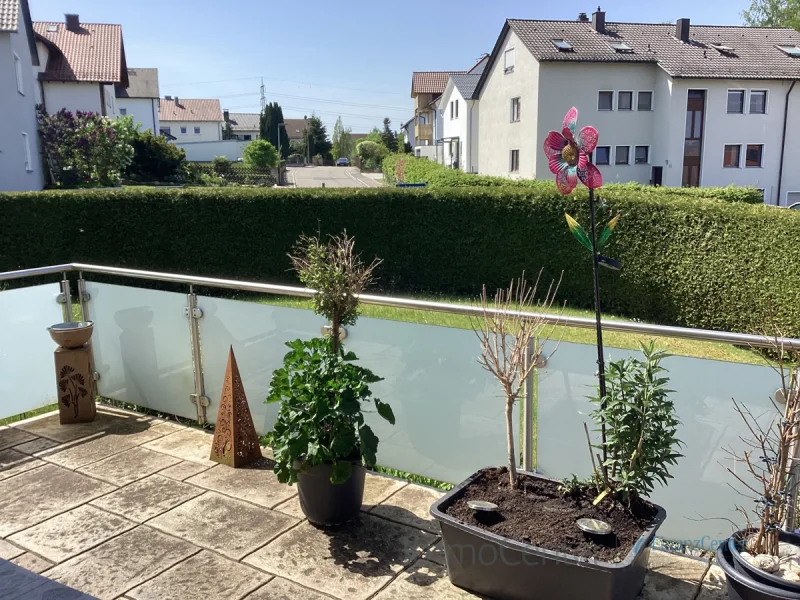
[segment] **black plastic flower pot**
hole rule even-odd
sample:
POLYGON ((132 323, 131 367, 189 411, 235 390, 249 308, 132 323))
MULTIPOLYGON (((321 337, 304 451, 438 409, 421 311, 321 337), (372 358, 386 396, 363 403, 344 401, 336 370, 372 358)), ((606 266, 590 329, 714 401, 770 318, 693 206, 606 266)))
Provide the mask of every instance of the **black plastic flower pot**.
POLYGON ((359 513, 363 499, 366 469, 360 464, 354 464, 351 476, 344 483, 338 484, 331 483, 330 479, 332 467, 326 464, 309 467, 299 472, 297 484, 300 505, 303 512, 311 523, 322 526, 335 526, 346 522, 356 517, 359 513))
MULTIPOLYGON (((595 600, 635 600, 644 585, 651 545, 657 530, 666 517, 664 509, 659 507, 653 523, 642 535, 625 558, 620 563, 609 563, 549 550, 503 537, 477 527, 459 521, 445 513, 446 509, 464 494, 466 488, 479 476, 478 472, 456 487, 431 506, 430 513, 440 523, 449 578, 454 585, 499 600, 574 600, 580 598, 591 598, 595 600)), ((553 481, 531 473, 524 473, 534 479, 553 481)))
POLYGON ((737 569, 728 544, 722 544, 716 551, 716 562, 726 575, 727 587, 729 600, 800 600, 800 594, 776 588, 755 580, 747 574, 737 569))
MULTIPOLYGON (((730 553, 733 565, 736 571, 746 575, 751 579, 775 589, 782 590, 794 593, 800 598, 800 583, 788 581, 777 575, 768 573, 752 565, 740 555, 743 548, 743 540, 755 530, 743 530, 735 533, 728 541, 727 546, 730 553)), ((789 543, 800 547, 800 535, 782 531, 779 534, 779 541, 789 543)))

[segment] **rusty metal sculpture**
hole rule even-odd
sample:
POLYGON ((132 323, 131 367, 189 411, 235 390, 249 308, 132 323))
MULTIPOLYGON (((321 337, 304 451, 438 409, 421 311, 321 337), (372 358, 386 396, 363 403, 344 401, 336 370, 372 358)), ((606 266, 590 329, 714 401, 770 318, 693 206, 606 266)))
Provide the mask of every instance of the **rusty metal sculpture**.
POLYGON ((226 370, 211 452, 210 460, 236 468, 244 466, 263 457, 261 451, 241 378, 232 347, 231 346, 226 370))

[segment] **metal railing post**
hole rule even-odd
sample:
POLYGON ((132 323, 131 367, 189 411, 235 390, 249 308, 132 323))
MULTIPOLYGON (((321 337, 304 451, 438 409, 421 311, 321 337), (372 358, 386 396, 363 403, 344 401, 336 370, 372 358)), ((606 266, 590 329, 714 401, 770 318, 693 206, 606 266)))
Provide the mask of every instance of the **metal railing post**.
POLYGON ((70 286, 70 282, 67 277, 67 273, 63 271, 62 275, 63 279, 60 283, 61 291, 63 299, 62 311, 64 322, 69 322, 73 321, 72 312, 72 307, 70 286))
POLYGON ((89 308, 88 303, 90 299, 90 295, 86 288, 86 282, 83 276, 83 272, 79 272, 78 287, 79 300, 81 307, 81 317, 83 321, 89 321, 89 308))
MULTIPOLYGON (((522 449, 522 466, 524 471, 532 471, 534 468, 533 462, 534 444, 535 442, 533 434, 533 421, 535 417, 533 403, 535 391, 534 386, 534 369, 530 369, 524 382, 523 391, 523 406, 522 417, 523 421, 522 434, 523 438, 521 443, 522 449)), ((525 355, 524 368, 526 371, 528 367, 535 358, 537 340, 533 338, 529 340, 525 355)))
POLYGON ((202 310, 197 307, 197 297, 194 293, 192 285, 187 296, 187 306, 185 313, 189 321, 189 325, 195 389, 195 393, 191 395, 191 402, 196 406, 198 423, 203 424, 207 422, 206 408, 210 405, 210 400, 205 394, 199 330, 198 320, 203 317, 202 310))

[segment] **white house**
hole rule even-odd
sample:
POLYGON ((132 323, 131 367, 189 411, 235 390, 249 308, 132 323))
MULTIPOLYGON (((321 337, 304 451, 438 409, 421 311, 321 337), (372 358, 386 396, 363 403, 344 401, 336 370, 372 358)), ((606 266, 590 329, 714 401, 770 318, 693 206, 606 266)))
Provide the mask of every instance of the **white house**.
POLYGON ((160 131, 175 138, 174 142, 179 144, 196 142, 221 141, 224 118, 219 99, 181 99, 177 97, 166 96, 160 102, 159 113, 160 131))
POLYGON ((39 62, 36 72, 40 83, 37 100, 52 114, 64 108, 73 112, 78 111, 93 112, 114 118, 119 116, 115 90, 128 88, 128 74, 120 24, 107 24, 81 23, 78 14, 67 14, 64 22, 34 22, 39 62))
POLYGON ((692 25, 687 18, 672 24, 607 23, 603 11, 574 21, 507 20, 475 91, 480 103, 479 135, 480 139, 479 173, 514 177, 551 178, 542 143, 549 130, 560 130, 563 116, 572 105, 579 109, 579 126, 594 125, 601 134, 593 159, 607 181, 630 181, 677 186, 751 185, 764 190, 765 203, 785 205, 800 199, 800 170, 791 168, 791 149, 800 143, 800 90, 794 91, 794 80, 800 79, 800 33, 790 29, 692 25))
POLYGON ((3 117, 0 121, 0 191, 17 191, 40 190, 43 185, 42 163, 38 149, 35 88, 36 84, 32 68, 39 65, 30 13, 27 0, 0 0, 0 104, 3 108, 3 117))
POLYGON ((142 130, 149 130, 157 134, 159 133, 159 94, 158 72, 157 68, 131 68, 127 69, 128 77, 128 88, 116 87, 116 99, 119 116, 132 116, 135 124, 140 124, 142 130))
POLYGON ((473 96, 481 75, 468 73, 450 75, 446 88, 438 103, 442 121, 442 162, 446 166, 474 173, 478 172, 478 129, 479 121, 478 102, 473 96))
MULTIPOLYGON (((260 131, 260 113, 234 113, 224 109, 223 113, 225 124, 229 123, 235 139, 245 141, 249 141, 258 139, 260 131)), ((277 144, 277 140, 272 140, 273 145, 277 144)))

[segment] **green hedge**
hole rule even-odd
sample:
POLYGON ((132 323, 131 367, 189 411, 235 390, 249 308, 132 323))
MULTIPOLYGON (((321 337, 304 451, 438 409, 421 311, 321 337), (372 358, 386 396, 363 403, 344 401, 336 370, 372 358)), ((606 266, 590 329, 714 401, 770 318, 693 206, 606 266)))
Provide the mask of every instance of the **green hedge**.
MULTIPOLYGON (((591 307, 592 291, 590 256, 569 234, 564 218, 565 210, 585 224, 588 216, 585 188, 566 198, 540 187, 524 188, 479 188, 404 190, 389 188, 365 189, 125 189, 118 191, 60 191, 0 194, 0 271, 75 261, 270 282, 294 282, 286 255, 299 234, 334 233, 346 228, 366 257, 382 256, 379 287, 393 293, 425 292, 476 295, 482 285, 501 286, 524 271, 532 275, 544 266, 546 279, 565 273, 559 296, 571 306, 591 307)), ((658 323, 748 332, 762 329, 773 306, 786 333, 800 337, 800 213, 776 208, 633 192, 621 188, 606 194, 615 210, 623 215, 605 254, 623 261, 621 272, 602 271, 603 310, 658 323)))
MULTIPOLYGON (((385 180, 390 183, 428 183, 428 187, 492 187, 535 188, 551 193, 557 193, 552 176, 542 180, 513 180, 509 178, 465 173, 459 170, 448 168, 436 162, 403 154, 394 154, 384 159, 382 167, 385 180)), ((733 186, 710 188, 655 187, 637 183, 610 183, 603 186, 603 194, 620 191, 629 193, 634 192, 650 194, 656 190, 659 196, 677 196, 709 199, 756 204, 763 204, 763 193, 754 187, 733 186)))

